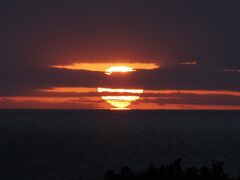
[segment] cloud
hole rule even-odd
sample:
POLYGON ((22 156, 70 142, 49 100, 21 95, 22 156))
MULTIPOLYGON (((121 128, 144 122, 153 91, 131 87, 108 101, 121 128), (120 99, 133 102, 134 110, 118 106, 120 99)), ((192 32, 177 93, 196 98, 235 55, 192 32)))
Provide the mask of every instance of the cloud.
POLYGON ((28 108, 32 109, 36 108, 37 109, 41 108, 46 109, 50 108, 53 109, 80 109, 97 109, 102 107, 99 100, 88 98, 77 98, 79 97, 71 98, 64 98, 62 97, 58 98, 54 97, 52 101, 51 98, 47 97, 27 97, 29 98, 23 97, 9 97, 7 98, 0 98, 1 107, 4 108, 15 108, 20 109, 18 108, 28 109, 28 108))
POLYGON ((80 87, 94 87, 100 83, 104 77, 104 73, 85 71, 81 71, 69 70, 50 68, 38 68, 22 69, 10 68, 12 69, 4 70, 0 71, 0 82, 2 86, 0 90, 0 96, 6 96, 13 95, 11 96, 22 95, 32 95, 36 94, 38 89, 45 89, 53 87, 79 86, 80 87))
POLYGON ((191 94, 185 94, 177 93, 179 94, 174 93, 173 94, 169 94, 161 97, 155 97, 149 98, 147 97, 143 99, 143 102, 146 103, 156 103, 160 105, 171 104, 180 104, 184 105, 185 104, 190 105, 188 104, 195 105, 213 105, 232 106, 240 106, 240 96, 227 95, 207 94, 203 95, 191 94))
POLYGON ((108 76, 103 73, 99 72, 80 70, 72 70, 52 68, 42 68, 18 69, 14 68, 8 69, 2 69, 0 72, 0 84, 1 82, 0 96, 38 95, 38 89, 47 89, 53 87, 88 87, 95 88, 99 87, 120 88, 142 88, 146 90, 162 90, 166 89, 181 90, 223 90, 240 91, 239 81, 240 77, 239 73, 231 73, 223 71, 220 69, 198 65, 191 66, 191 65, 174 65, 152 70, 138 70, 138 71, 126 74, 115 74, 108 76))
POLYGON ((179 65, 175 65, 173 66, 169 66, 160 68, 156 70, 146 71, 138 71, 127 76, 113 76, 108 80, 110 81, 109 85, 117 86, 120 85, 124 85, 128 87, 140 87, 144 89, 177 89, 181 90, 182 89, 211 90, 233 90, 240 91, 239 82, 240 77, 238 73, 234 74, 235 73, 230 73, 224 72, 217 68, 210 67, 198 65, 193 66, 179 65))

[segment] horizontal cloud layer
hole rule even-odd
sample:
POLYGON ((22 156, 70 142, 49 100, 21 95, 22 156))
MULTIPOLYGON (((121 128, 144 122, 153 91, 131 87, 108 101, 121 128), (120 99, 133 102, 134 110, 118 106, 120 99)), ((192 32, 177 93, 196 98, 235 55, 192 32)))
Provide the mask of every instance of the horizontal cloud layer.
POLYGON ((39 89, 45 89, 53 87, 92 87, 94 88, 99 87, 122 88, 141 88, 151 90, 169 89, 178 90, 223 90, 240 91, 240 73, 236 72, 227 72, 217 68, 209 67, 198 65, 172 65, 153 70, 137 70, 139 71, 123 74, 118 74, 118 73, 108 76, 103 73, 99 72, 79 70, 73 70, 52 68, 20 69, 4 69, 0 71, 0 81, 2 85, 0 92, 0 96, 32 95, 36 95, 39 89))

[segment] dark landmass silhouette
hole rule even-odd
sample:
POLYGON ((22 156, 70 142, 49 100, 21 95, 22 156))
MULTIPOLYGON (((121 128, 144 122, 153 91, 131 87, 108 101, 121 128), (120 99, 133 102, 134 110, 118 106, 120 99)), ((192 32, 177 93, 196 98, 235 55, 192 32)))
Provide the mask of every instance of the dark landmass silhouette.
POLYGON ((199 168, 198 168, 194 166, 183 169, 181 162, 181 159, 178 159, 173 162, 167 165, 162 165, 158 168, 154 167, 153 165, 149 165, 149 167, 144 170, 140 172, 136 172, 132 170, 127 166, 122 167, 120 171, 116 173, 113 169, 110 169, 106 171, 105 175, 104 180, 216 180, 232 180, 237 179, 235 180, 240 180, 240 177, 234 178, 233 178, 226 174, 223 168, 224 163, 220 161, 213 163, 211 167, 207 167, 203 166, 199 168))

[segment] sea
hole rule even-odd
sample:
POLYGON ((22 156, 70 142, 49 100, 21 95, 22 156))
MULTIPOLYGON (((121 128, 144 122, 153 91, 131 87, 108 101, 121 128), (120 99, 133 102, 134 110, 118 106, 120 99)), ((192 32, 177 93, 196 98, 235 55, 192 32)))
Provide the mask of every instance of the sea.
POLYGON ((185 111, 163 110, 131 110, 123 111, 101 110, 0 110, 0 179, 5 180, 103 180, 106 170, 113 169, 117 171, 123 166, 128 166, 137 171, 146 168, 150 163, 157 167, 163 164, 168 164, 176 159, 181 158, 184 167, 195 166, 208 166, 217 161, 225 161, 224 169, 231 175, 236 176, 240 171, 240 111, 185 111))

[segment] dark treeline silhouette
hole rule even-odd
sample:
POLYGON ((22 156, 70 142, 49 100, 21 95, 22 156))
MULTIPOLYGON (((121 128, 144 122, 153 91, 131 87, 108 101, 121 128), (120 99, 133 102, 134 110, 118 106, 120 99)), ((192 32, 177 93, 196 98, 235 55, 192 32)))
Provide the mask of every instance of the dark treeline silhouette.
MULTIPOLYGON (((120 172, 116 173, 115 171, 111 169, 106 172, 105 176, 105 180, 216 180, 233 180, 233 178, 231 178, 224 172, 223 167, 224 162, 218 162, 214 163, 211 167, 204 167, 198 168, 193 166, 193 167, 186 168, 184 169, 181 164, 181 159, 178 159, 168 165, 162 165, 158 168, 154 167, 153 165, 149 165, 149 167, 145 170, 141 172, 136 172, 130 169, 129 167, 125 166, 121 168, 120 172)), ((240 177, 235 179, 240 180, 240 177)))

